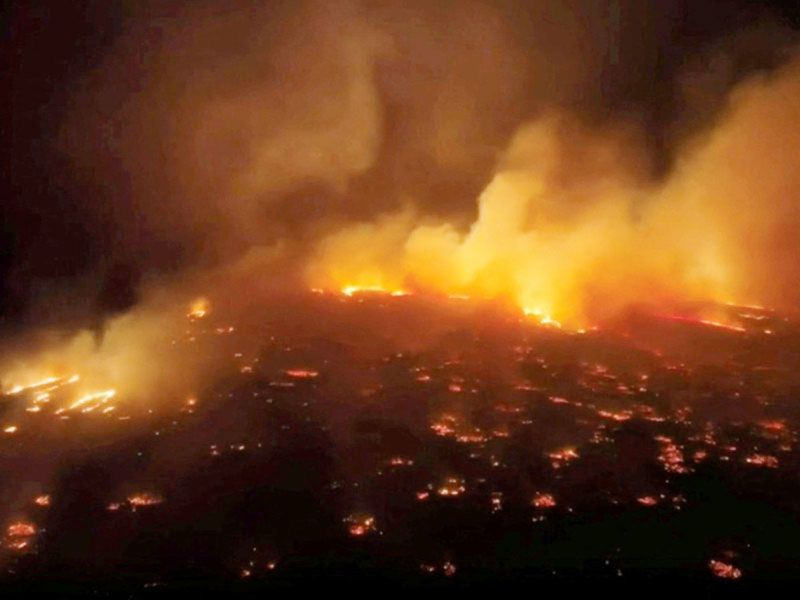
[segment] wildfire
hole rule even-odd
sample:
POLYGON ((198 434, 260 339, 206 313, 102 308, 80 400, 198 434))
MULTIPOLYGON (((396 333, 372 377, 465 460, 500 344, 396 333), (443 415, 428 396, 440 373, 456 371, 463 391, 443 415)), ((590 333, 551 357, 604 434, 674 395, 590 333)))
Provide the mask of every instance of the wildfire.
POLYGON ((623 422, 632 419, 632 412, 627 410, 623 411, 615 412, 607 410, 600 410, 596 412, 601 417, 619 422, 623 422))
MULTIPOLYGON (((64 413, 71 412, 91 413, 96 410, 100 413, 108 414, 116 409, 109 401, 117 395, 116 389, 109 389, 88 393, 75 397, 73 387, 81 381, 79 373, 67 376, 50 376, 25 385, 17 384, 11 388, 10 395, 23 396, 31 402, 24 410, 29 413, 41 413, 46 405, 58 403, 61 407, 54 409, 53 414, 60 415, 62 419, 68 418, 64 413)), ((9 425, 4 428, 4 432, 9 434, 14 433, 18 430, 17 425, 9 425)))
POLYGON ((756 453, 745 458, 745 462, 751 465, 773 469, 778 468, 779 464, 778 458, 774 456, 756 453))
POLYGON ((76 383, 81 377, 77 374, 61 377, 51 376, 25 384, 15 384, 2 393, 9 395, 21 395, 30 392, 37 391, 35 397, 35 401, 46 401, 49 397, 50 393, 65 385, 76 383))
POLYGON ((642 496, 637 498, 637 502, 642 505, 647 507, 651 507, 657 505, 660 500, 654 496, 648 496, 642 496))
POLYGON ((474 432, 472 433, 468 433, 460 434, 456 437, 456 441, 460 443, 471 444, 481 444, 487 441, 487 437, 479 432, 474 432))
POLYGON ((786 430, 786 425, 784 421, 778 420, 763 420, 758 423, 764 430, 772 432, 782 432, 786 430))
POLYGON ((205 318, 209 313, 210 315, 211 307, 210 301, 204 297, 199 297, 190 304, 187 316, 190 320, 195 320, 205 318))
POLYGON ((536 318, 541 326, 546 326, 553 327, 558 329, 562 328, 562 324, 558 321, 554 319, 549 315, 544 313, 541 309, 524 307, 522 312, 527 316, 532 316, 536 318))
POLYGON ((453 562, 445 560, 439 568, 436 564, 424 563, 420 564, 420 569, 423 573, 432 574, 436 573, 440 569, 442 574, 446 577, 451 577, 456 574, 457 568, 453 562))
POLYGON ((662 318, 672 321, 690 324, 694 325, 710 327, 737 333, 745 333, 747 329, 738 325, 715 320, 690 317, 678 315, 662 315, 662 318))
POLYGON ((554 508, 557 504, 555 498, 552 494, 547 493, 537 492, 534 496, 531 503, 535 508, 544 509, 554 508))
POLYGON ((7 528, 5 538, 3 541, 3 545, 13 551, 18 552, 26 552, 30 550, 32 542, 37 533, 37 528, 35 524, 27 521, 18 521, 10 524, 7 528))
POLYGON ((345 518, 349 534, 354 537, 361 537, 376 532, 376 521, 374 516, 367 514, 353 514, 345 518))
POLYGON ((308 369, 296 368, 298 369, 289 369, 283 372, 288 376, 297 379, 310 379, 315 378, 319 376, 319 372, 314 370, 308 369))
POLYGON ((437 435, 445 437, 455 434, 455 429, 456 419, 449 415, 445 415, 440 420, 435 422, 430 425, 431 430, 437 435))
POLYGON ((5 393, 9 395, 14 395, 18 394, 44 386, 59 381, 59 378, 55 377, 49 377, 45 379, 30 384, 24 385, 17 384, 13 386, 7 391, 5 393))
POLYGON ((503 507, 503 492, 496 491, 491 493, 490 497, 491 509, 492 512, 495 513, 502 511, 503 507))
POLYGON ((91 412, 97 408, 104 405, 112 398, 116 395, 116 390, 112 389, 103 391, 87 394, 79 398, 68 407, 68 410, 74 410, 80 408, 83 413, 91 412))
POLYGON ((732 565, 722 561, 713 559, 709 561, 709 567, 713 575, 720 578, 731 579, 737 579, 741 578, 742 574, 741 570, 732 565))
POLYGON ((445 481, 437 490, 438 495, 445 497, 456 497, 465 493, 466 489, 464 480, 454 477, 448 477, 445 481))
POLYGON ((411 292, 401 289, 388 289, 379 285, 366 285, 362 286, 358 285, 346 285, 341 288, 341 293, 346 296, 351 297, 357 294, 368 293, 389 295, 395 297, 401 297, 411 295, 411 292))
POLYGON ((28 537, 35 535, 37 531, 36 526, 32 523, 23 521, 19 521, 9 525, 7 529, 7 536, 13 538, 28 537))
POLYGON ((129 504, 134 510, 138 507, 146 507, 160 504, 164 501, 162 497, 156 494, 148 493, 145 492, 131 495, 126 498, 129 504))
POLYGON ((681 449, 671 438, 664 436, 657 436, 656 439, 661 445, 661 450, 657 458, 666 472, 678 474, 684 474, 690 472, 689 468, 685 466, 683 453, 681 449))
POLYGON ((551 460, 551 466, 556 469, 560 468, 578 458, 579 458, 579 454, 575 448, 568 447, 549 453, 548 455, 551 460))

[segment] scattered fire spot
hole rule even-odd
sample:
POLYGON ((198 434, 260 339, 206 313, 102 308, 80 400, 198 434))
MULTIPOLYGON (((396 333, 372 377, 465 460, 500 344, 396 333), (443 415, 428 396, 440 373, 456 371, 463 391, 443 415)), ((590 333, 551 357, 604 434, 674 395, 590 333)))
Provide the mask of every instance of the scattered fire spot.
POLYGON ((139 493, 127 497, 128 502, 134 511, 138 507, 146 507, 160 504, 164 501, 162 497, 158 495, 150 493, 139 493))
POLYGON ((659 501, 656 497, 648 495, 649 496, 644 496, 637 498, 637 502, 642 505, 647 507, 651 507, 657 505, 659 501))
POLYGON ((309 379, 318 377, 319 372, 314 370, 299 368, 295 369, 286 369, 285 374, 292 378, 301 379, 309 379))
POLYGON ((532 500, 532 504, 535 508, 546 509, 552 508, 556 506, 556 501, 553 495, 546 493, 542 493, 540 492, 535 494, 532 500))
POLYGON ((453 477, 448 477, 445 481, 437 490, 438 495, 445 497, 456 497, 462 495, 466 490, 464 480, 453 477))
POLYGON ((752 465, 766 468, 775 469, 779 467, 779 461, 777 457, 770 455, 760 454, 756 453, 745 458, 745 463, 752 465))
POLYGON ((346 517, 345 521, 347 524, 349 534, 354 537, 362 537, 376 531, 376 522, 374 516, 366 514, 356 514, 346 517))
POLYGON ((709 560, 709 567, 713 575, 720 578, 729 579, 737 579, 741 578, 742 574, 741 570, 730 564, 719 560, 709 560))

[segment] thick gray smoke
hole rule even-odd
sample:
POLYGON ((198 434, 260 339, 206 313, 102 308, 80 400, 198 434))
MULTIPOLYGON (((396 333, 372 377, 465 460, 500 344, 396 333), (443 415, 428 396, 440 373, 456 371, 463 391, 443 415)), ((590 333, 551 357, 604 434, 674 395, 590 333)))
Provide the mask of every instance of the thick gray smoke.
POLYGON ((628 0, 424 1, 309 1, 299 2, 122 2, 58 11, 43 6, 13 11, 8 26, 12 40, 13 108, 22 126, 11 145, 15 170, 8 204, 3 309, 7 325, 89 328, 101 342, 109 321, 155 296, 184 298, 238 287, 264 294, 277 287, 391 284, 507 297, 523 306, 581 321, 616 310, 649 289, 656 301, 713 290, 715 298, 797 306, 798 202, 796 189, 797 75, 793 25, 774 9, 628 0), (44 102, 34 82, 49 68, 57 85, 44 102), (50 43, 55 52, 26 71, 32 50, 50 43), (64 16, 61 37, 49 42, 40 37, 56 29, 64 16), (41 164, 23 165, 24 157, 42 155, 41 164))

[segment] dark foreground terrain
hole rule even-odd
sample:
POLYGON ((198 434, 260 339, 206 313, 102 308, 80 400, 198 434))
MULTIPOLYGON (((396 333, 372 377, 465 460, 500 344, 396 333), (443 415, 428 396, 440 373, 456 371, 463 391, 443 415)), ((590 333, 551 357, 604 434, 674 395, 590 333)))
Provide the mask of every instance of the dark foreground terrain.
POLYGON ((0 435, 0 497, 6 521, 0 557, 5 590, 81 595, 171 596, 185 592, 257 594, 276 587, 353 585, 372 590, 418 587, 492 589, 519 584, 691 584, 695 587, 734 590, 760 583, 789 583, 800 578, 800 402, 800 332, 790 321, 760 308, 727 307, 729 327, 675 316, 631 316, 614 327, 567 333, 499 307, 476 306, 468 301, 367 294, 346 297, 324 294, 301 299, 289 313, 274 309, 230 323, 221 312, 188 321, 186 337, 174 341, 175 352, 214 353, 221 375, 191 397, 127 401, 122 392, 112 401, 99 397, 74 407, 67 379, 50 384, 46 406, 39 387, 3 396, 1 418, 18 429, 0 435))

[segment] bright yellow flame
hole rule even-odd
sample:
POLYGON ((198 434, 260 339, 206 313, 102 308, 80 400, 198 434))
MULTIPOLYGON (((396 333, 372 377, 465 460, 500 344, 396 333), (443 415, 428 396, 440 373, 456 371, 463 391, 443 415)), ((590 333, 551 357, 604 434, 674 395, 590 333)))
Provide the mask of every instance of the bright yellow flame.
POLYGON ((151 506, 161 504, 164 500, 160 495, 146 492, 134 494, 127 497, 127 500, 131 506, 135 508, 138 507, 151 506))
POLYGON ((90 412, 102 405, 105 404, 116 395, 116 390, 111 389, 103 391, 87 394, 74 401, 68 408, 70 410, 74 410, 78 408, 82 408, 82 412, 90 412))
POLYGON ((350 297, 360 293, 369 293, 388 294, 394 297, 401 297, 411 295, 411 292, 401 289, 388 289, 382 286, 376 285, 346 285, 341 288, 341 293, 350 297))
POLYGON ((187 315, 190 319, 200 319, 205 317, 211 312, 211 305, 209 300, 204 297, 199 297, 190 304, 189 311, 187 315))
POLYGON ((11 395, 16 395, 26 391, 31 390, 60 381, 60 378, 51 376, 41 380, 25 384, 16 384, 4 393, 11 395))
POLYGON ((523 308, 523 313, 527 316, 531 316, 536 317, 540 324, 544 326, 548 326, 557 328, 561 328, 562 326, 560 322, 554 319, 549 315, 544 313, 541 309, 537 308, 523 308))
MULTIPOLYGON (((675 170, 661 182, 652 182, 642 130, 630 122, 599 128, 563 112, 552 112, 520 127, 477 200, 477 218, 467 226, 407 209, 333 231, 319 241, 306 272, 310 285, 351 295, 361 290, 429 290, 448 295, 509 301, 537 318, 545 325, 582 329, 614 317, 635 303, 663 309, 699 302, 729 302, 740 297, 759 301, 797 294, 788 277, 774 277, 776 268, 793 269, 796 250, 785 233, 798 222, 797 212, 784 193, 797 180, 797 167, 785 158, 784 148, 799 148, 791 124, 800 126, 800 118, 786 100, 800 85, 800 59, 764 85, 743 85, 725 118, 713 133, 686 147, 675 170), (766 142, 759 125, 764 121, 773 136, 766 142), (766 151, 754 158, 750 149, 756 146, 766 151)), ((707 325, 736 326, 713 318, 707 325)))

